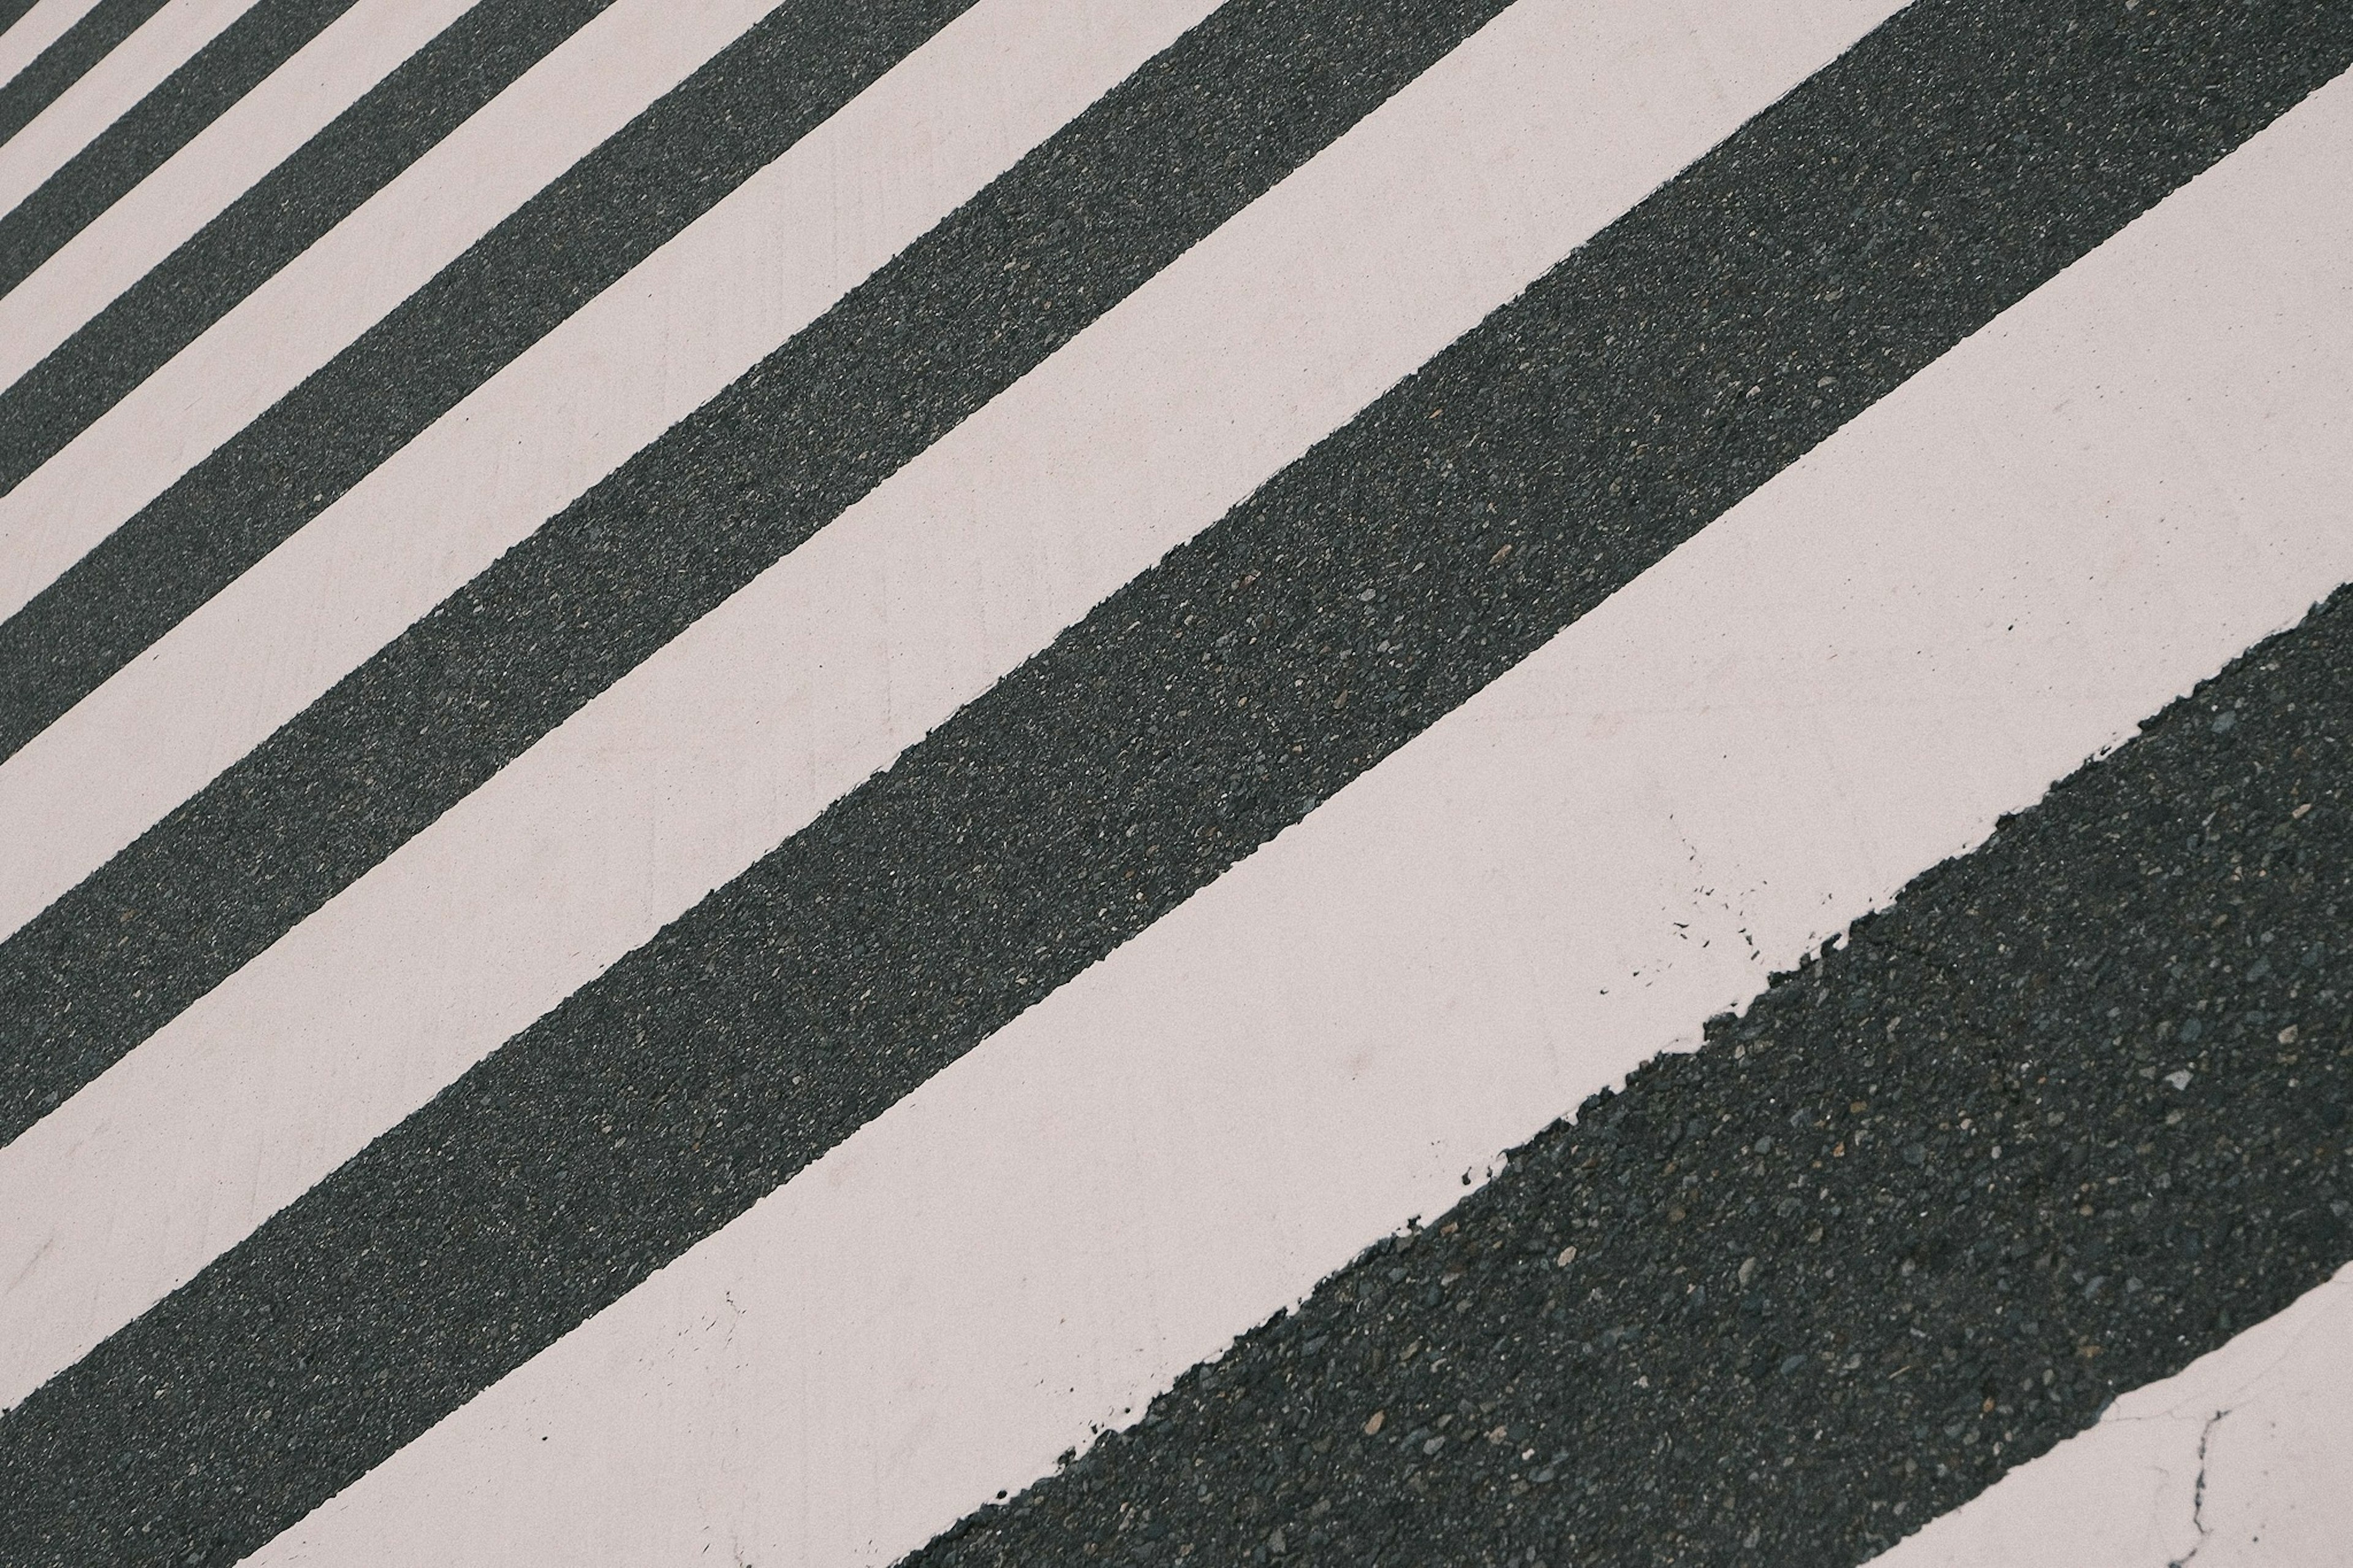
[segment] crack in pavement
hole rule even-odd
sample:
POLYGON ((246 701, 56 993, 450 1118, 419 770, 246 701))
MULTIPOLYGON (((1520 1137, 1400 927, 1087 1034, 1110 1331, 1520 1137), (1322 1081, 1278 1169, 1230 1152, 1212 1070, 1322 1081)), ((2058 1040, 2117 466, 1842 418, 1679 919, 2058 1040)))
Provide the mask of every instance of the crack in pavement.
POLYGON ((2221 1408, 2207 1419, 2201 1430, 2198 1452, 2198 1469, 2194 1484, 2191 1521, 2200 1537, 2198 1542, 2186 1555, 2169 1562, 2168 1568, 2183 1568, 2196 1557, 2212 1533, 2203 1520, 2203 1506, 2207 1482, 2209 1447, 2215 1428, 2221 1421, 2231 1414, 2233 1407, 2221 1408))

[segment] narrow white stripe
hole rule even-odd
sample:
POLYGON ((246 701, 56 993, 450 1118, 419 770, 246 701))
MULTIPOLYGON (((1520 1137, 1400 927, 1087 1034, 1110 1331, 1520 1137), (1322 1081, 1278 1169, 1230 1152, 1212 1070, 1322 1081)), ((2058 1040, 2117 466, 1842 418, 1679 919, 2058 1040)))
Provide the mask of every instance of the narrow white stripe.
POLYGON ((884 1563, 993 1495, 1020 1486, 1408 1216, 1440 1212, 1504 1149, 1656 1052, 1689 1045, 1701 1022, 1991 824, 2353 571, 2341 500, 2353 483, 2353 210, 2325 198, 2353 152, 2353 79, 2313 102, 1914 381, 1307 820, 1005 1029, 752 1211, 367 1476, 253 1559, 253 1563, 884 1563))
POLYGON ((2344 1562, 2353 1535, 2353 1268, 2180 1372, 2117 1399, 2094 1426, 2010 1474, 1989 1489, 1874 1560, 1884 1568, 2176 1568, 2194 1558, 2200 1568, 2295 1568, 2344 1562))
POLYGON ((0 388, 13 383, 472 5, 477 0, 361 0, 67 244, 0 302, 0 388))
POLYGON ((1758 0, 1694 0, 1669 16, 1578 0, 1529 0, 1503 17, 874 494, 659 654, 0 1154, 0 1394, 12 1400, 159 1296, 547 1008, 791 832, 1439 347, 1875 21, 1886 0, 1798 7, 1758 0))
POLYGON ((244 301, 0 500, 0 616, 15 610, 192 467, 425 283, 512 210, 683 79, 771 8, 774 0, 617 0, 244 301))
POLYGON ((14 79, 96 5, 98 0, 40 0, 0 37, 0 86, 14 79))
POLYGON ((0 767, 0 837, 26 847, 0 869, 0 935, 16 930, 628 457, 730 384, 1098 96, 1213 9, 1215 0, 1158 0, 1080 14, 1029 0, 996 0, 960 20, 491 380, 0 767))
POLYGON ((251 5, 253 0, 171 0, 0 147, 0 213, 15 208, 95 137, 214 38, 251 5))

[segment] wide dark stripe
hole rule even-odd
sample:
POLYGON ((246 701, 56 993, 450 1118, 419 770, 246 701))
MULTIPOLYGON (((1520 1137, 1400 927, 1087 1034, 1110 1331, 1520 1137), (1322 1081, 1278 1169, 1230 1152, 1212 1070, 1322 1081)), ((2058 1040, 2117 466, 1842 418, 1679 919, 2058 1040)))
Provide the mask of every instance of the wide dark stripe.
POLYGON ((1234 0, 1073 121, 723 395, 646 448, 0 947, 0 1139, 10 1138, 340 890, 702 614, 800 542, 1413 78, 1498 9, 1504 0, 1234 0))
MULTIPOLYGON (((14 209, 0 216, 0 293, 13 289, 80 229, 172 155, 350 7, 354 0, 259 0, 137 103, 117 119, 14 209)), ((16 476, 9 476, 0 485, 14 485, 16 476)))
POLYGON ((1143 1423, 1004 1506, 985 1510, 910 1560, 923 1566, 1122 1561, 1242 1563, 1282 1552, 1345 1563, 1734 1563, 1817 1567, 1863 1560, 2088 1425, 2114 1394, 2170 1375, 2353 1259, 2352 1036, 2353 800, 2353 591, 2163 713, 2124 752, 2077 774, 1976 853, 1936 868, 1737 1019, 1715 1019, 1700 1054, 1660 1059, 1512 1153, 1506 1174, 1419 1233, 1381 1244, 1152 1405, 1143 1423))
MULTIPOLYGON (((815 0, 782 5, 483 237, 409 299, 100 543, 0 627, 0 758, 13 752, 335 500, 375 467, 970 6, 972 0, 815 0)), ((35 435, 35 447, 71 435, 62 428, 35 435)))
POLYGON ((0 1420, 0 1549, 28 1562, 157 1562, 193 1544, 229 1557, 258 1543, 748 1205, 1062 981, 1105 953, 1473 691, 1843 421, 2340 69, 2353 48, 2353 15, 2237 3, 2121 9, 1928 1, 1909 10, 1641 205, 1530 291, 776 851, 526 1031, 191 1282, 0 1420))
MULTIPOLYGON (((0 395, 0 491, 18 483, 251 292, 607 5, 612 0, 484 0, 418 51, 0 395)), ((42 695, 39 709, 59 713, 82 693, 66 685, 42 695)), ((36 617, 16 634, 46 643, 55 631, 36 617)), ((59 604, 49 612, 87 613, 92 606, 59 604)), ((0 653, 0 668, 16 662, 0 653)))
POLYGON ((9 80, 0 84, 0 143, 6 142, 161 7, 164 0, 101 0, 9 80))

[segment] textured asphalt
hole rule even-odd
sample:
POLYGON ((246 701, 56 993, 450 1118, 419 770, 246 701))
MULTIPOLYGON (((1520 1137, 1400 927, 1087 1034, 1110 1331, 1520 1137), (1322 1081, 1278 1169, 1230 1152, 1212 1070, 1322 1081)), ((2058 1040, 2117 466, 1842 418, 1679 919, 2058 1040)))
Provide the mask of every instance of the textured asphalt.
MULTIPOLYGON (((100 0, 14 77, 0 85, 0 142, 13 136, 162 7, 164 0, 100 0)), ((20 15, 28 5, 11 6, 20 15)))
MULTIPOLYGON (((730 388, 633 458, 0 947, 0 1142, 10 1138, 260 951, 729 595, 787 552, 1409 82, 1502 7, 1504 0, 1232 0, 1113 90, 730 388)), ((157 567, 132 542, 65 593, 105 595, 97 583, 130 579, 157 567)), ((319 431, 375 419, 304 390, 319 431)), ((501 255, 519 279, 557 270, 527 247, 501 255)), ((0 665, 49 634, 0 627, 0 665)), ((225 530, 200 508, 187 517, 191 552, 225 530)), ((370 439, 357 435, 316 458, 343 464, 370 439)))
POLYGON ((1451 1212, 1377 1246, 1052 1478, 970 1519, 909 1561, 922 1568, 1005 1563, 1672 1564, 1859 1563, 2091 1423, 2114 1394, 2172 1374, 2352 1260, 2353 950, 2353 590, 2257 648, 1964 857, 1934 868, 1738 1016, 1713 1020, 1697 1054, 1660 1058, 1511 1154, 1506 1173, 1451 1212))
MULTIPOLYGON (((19 482, 264 282, 607 5, 612 0, 483 0, 413 55, 0 395, 0 491, 19 482)), ((77 200, 69 213, 60 202, 43 220, 29 248, 51 255, 105 205, 77 200)), ((13 706, 47 712, 74 687, 70 683, 19 693, 13 706)), ((29 673, 9 648, 9 633, 0 630, 0 668, 29 673)), ((14 635, 41 637, 46 624, 35 620, 14 635)))
MULTIPOLYGON (((0 1554, 27 1563, 227 1561, 252 1548, 774 1187, 1056 984, 1092 962, 1442 714, 1876 397, 2342 68, 2353 46, 2353 16, 2264 6, 2010 7, 1930 3, 1911 9, 1596 239, 1555 273, 762 862, 591 984, 0 1423, 0 1554)), ((1826 1161, 1816 1197, 1772 1217, 1759 1270, 1790 1268, 1810 1221, 1895 1224, 1859 1197, 1831 1214, 1828 1184, 1873 1161, 1947 1179, 1957 1143, 1912 1101, 1901 1052, 1810 1086, 1911 1120, 1826 1161)), ((1756 1491, 1690 1492, 1676 1531, 1821 1531, 1850 1546, 1864 1531, 1816 1493, 1776 1514, 1756 1491)), ((1778 1289, 1766 1273, 1751 1371, 1824 1351, 1803 1315, 1837 1307, 1778 1289)), ((1215 98, 1267 47, 1243 31, 1230 58, 1153 102, 1223 123, 1215 98)), ((2149 1362, 2123 1340, 2092 1358, 2069 1341, 2063 1411, 2149 1362)), ((2045 1068, 2029 1089, 2162 1105, 2154 1082, 2045 1068)), ((1986 1342, 1916 1389, 2041 1375, 2046 1344, 2021 1372, 1986 1342)), ((2057 958, 2023 991, 2063 1037, 2065 987, 2094 981, 2057 958)), ((2210 1094, 2253 1071, 2219 1030, 2190 1068, 2210 1094)), ((1904 1229, 1924 1294, 1981 1233, 1933 1246, 1904 1229)), ((1646 1353, 1683 1354, 1605 1293, 1612 1321, 1581 1324, 1577 1342, 1636 1326, 1646 1353)), ((1934 1060, 2013 1041, 1957 1010, 1934 1060)), ((1749 1073, 1827 1060, 1778 1024, 1749 1073)), ((1964 984, 1959 953, 1903 975, 1906 996, 1964 984)), ((2297 1271, 2286 1253, 2230 1310, 2256 1316, 2297 1271)), ((729 500, 730 445, 712 445, 701 493, 729 500)), ((1985 943, 2007 944, 2021 893, 1978 919, 1985 943)), ((2084 934, 2086 910, 2055 906, 2040 942, 2084 934)), ((2263 1205, 2302 1237, 2326 1227, 2284 1197, 2263 1205)), ((1789 1110, 1852 1101, 1787 1099, 1772 1135, 1805 1148, 1789 1110)), ((2283 767, 2249 784, 2249 812, 2295 782, 2283 767)), ((1721 1054, 1661 1067, 1646 1084, 1679 1085, 1721 1054)), ((2300 1121, 2233 1119, 2234 1147, 2300 1121)), ((1979 1464, 1957 1436, 1925 1473, 1979 1464)), ((1213 1497, 1239 1518, 1261 1472, 1213 1497)), ((2239 930, 2301 931, 2267 905, 2239 930)), ((2284 870, 2233 895, 2271 898, 2295 883, 2284 870)), ((2292 1150, 2266 1142, 2266 1170, 2290 1179, 2292 1150)), ((2316 839, 2334 804, 2286 821, 2316 839)), ((991 331, 1028 303, 1017 291, 992 305, 991 331)), ((2323 724, 2322 695, 2296 690, 2301 718, 2323 724)), ((1728 1184, 1737 1143, 1707 1143, 1728 1184)), ((1968 1078, 1992 1117, 1999 1081, 1968 1078)), ((2084 1144, 2085 1162, 2139 1144, 2084 1144)))
MULTIPOLYGON (((0 626, 0 757, 10 753, 339 498, 376 466, 955 18, 972 0, 823 0, 778 8, 508 217, 320 370, 186 473, 0 626)), ((59 447, 80 427, 71 408, 58 403, 41 410, 47 423, 19 437, 26 453, 59 447)))
MULTIPOLYGON (((0 216, 0 291, 10 290, 79 230, 206 127, 350 7, 354 0, 259 0, 131 109, 124 112, 19 204, 0 216)), ((12 485, 20 475, 0 469, 0 486, 12 485)), ((0 103, 0 136, 13 132, 0 103)), ((48 61, 47 53, 25 73, 28 78, 48 61)), ((79 24, 51 52, 79 34, 79 24)))

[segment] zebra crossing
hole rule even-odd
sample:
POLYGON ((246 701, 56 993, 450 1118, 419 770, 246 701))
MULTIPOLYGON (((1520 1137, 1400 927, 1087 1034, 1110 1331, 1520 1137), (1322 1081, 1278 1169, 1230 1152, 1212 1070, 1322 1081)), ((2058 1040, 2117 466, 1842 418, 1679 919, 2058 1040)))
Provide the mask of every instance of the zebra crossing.
MULTIPOLYGON (((1187 1451, 1153 1403, 1271 1312, 1363 1296, 1368 1243, 1471 1201, 1517 1204, 1513 1150, 1667 1055, 2013 813, 2351 578, 2347 204, 2353 12, 2333 6, 1700 1, 1634 11, 1562 0, 902 5, 269 7, 166 7, 52 90, 119 7, 17 21, 58 29, 1 89, 50 91, 15 142, 152 76, 109 120, 23 142, 37 260, 0 301, 6 755, 1 757, 0 1538, 23 1561, 893 1561, 912 1552, 1179 1561, 1197 1541, 1087 1523, 1080 1503, 1187 1451), (181 138, 124 190, 75 173, 146 123, 181 138)), ((1229 1497, 1210 1554, 1503 1562, 1464 1519, 1507 1523, 1515 1563, 1633 1549, 1623 1496, 1531 1490, 1535 1450, 1485 1502, 1430 1503, 1433 1467, 1286 1523, 1229 1497)), ((1878 1551, 1997 1479, 1939 1461, 1909 1505, 1805 1548, 1878 1551)), ((1641 1536, 1656 1561, 1799 1549, 1769 1517, 1710 1545, 1697 1524, 1641 1536)), ((2344 1250, 2327 1233, 2242 1298, 2239 1327, 2344 1250)), ((2342 886, 2330 796, 2297 813, 2322 892, 2342 886)), ((1940 1551, 2065 1445, 1902 1551, 1940 1551)), ((1256 1496, 1303 1495, 1331 1450, 1309 1442, 1256 1496)), ((2333 1061, 2335 993, 2316 982, 2303 1051, 2333 1061)), ((2298 1215, 2337 1191, 2327 1149, 2298 1215)))

